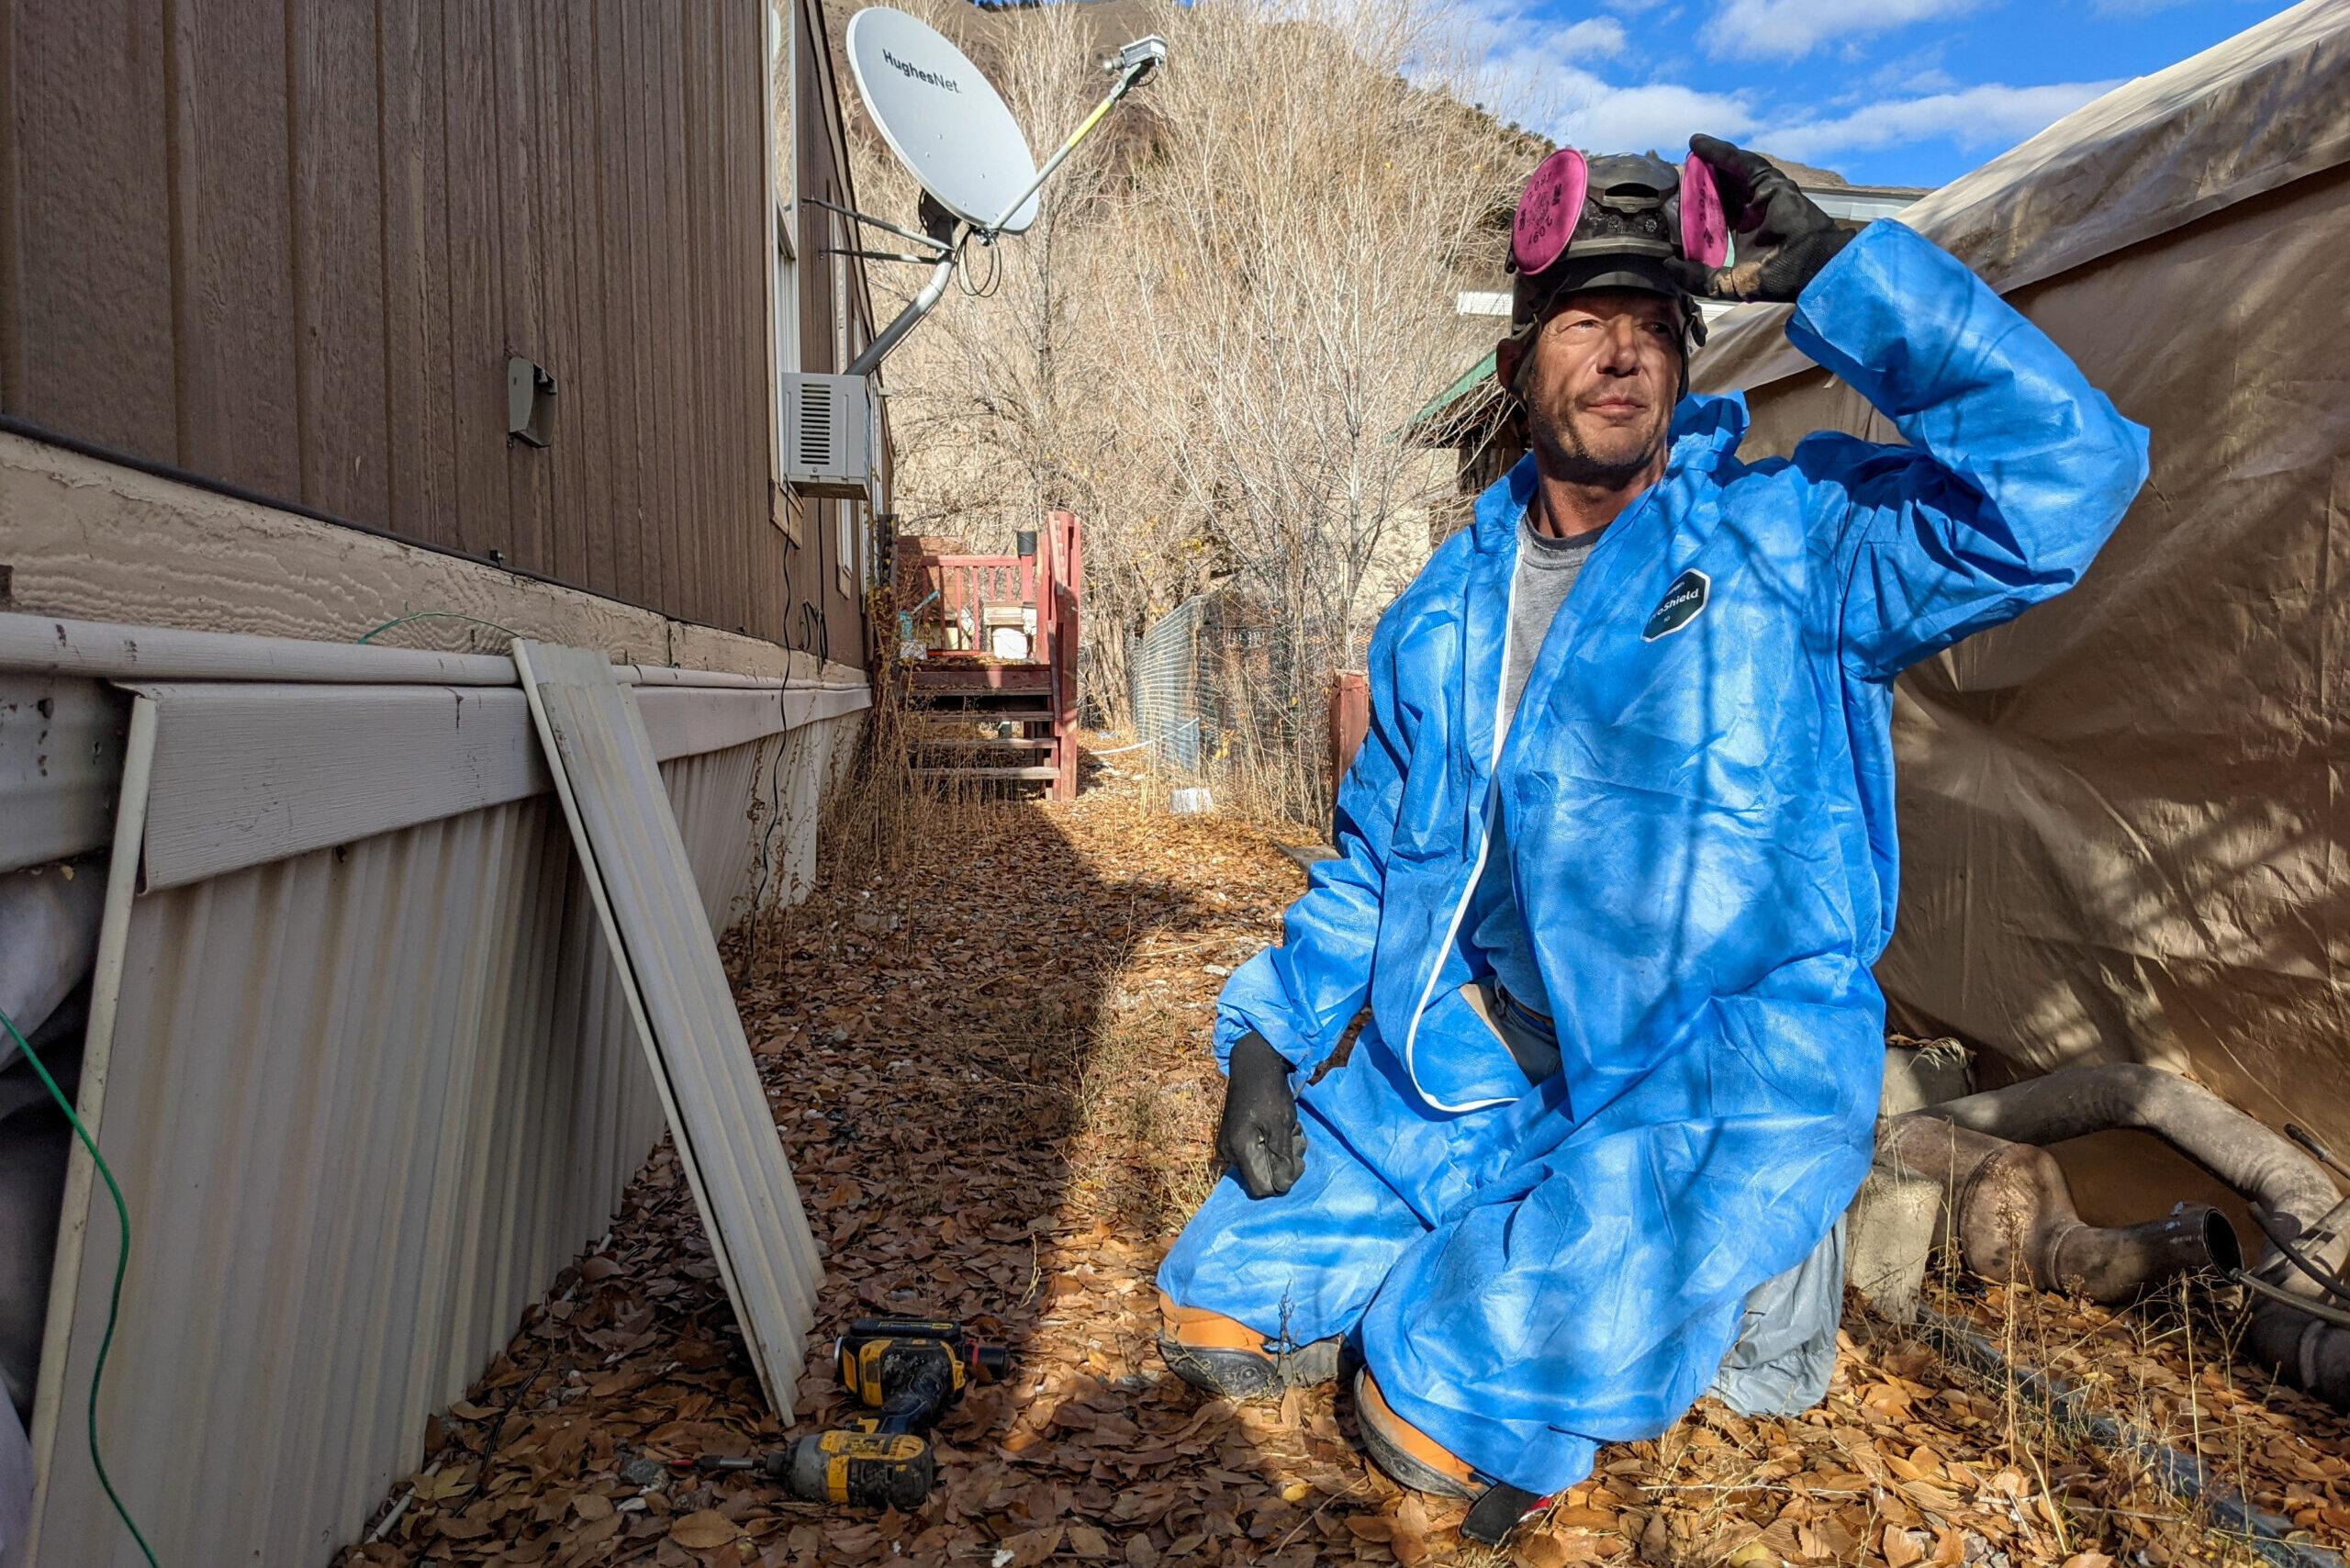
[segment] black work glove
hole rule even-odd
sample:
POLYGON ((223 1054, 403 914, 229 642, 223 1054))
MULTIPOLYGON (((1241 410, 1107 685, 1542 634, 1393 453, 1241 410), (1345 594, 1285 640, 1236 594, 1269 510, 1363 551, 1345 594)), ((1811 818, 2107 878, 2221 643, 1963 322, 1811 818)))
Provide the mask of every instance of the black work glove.
POLYGON ((1226 1093, 1215 1147, 1250 1197, 1259 1199, 1287 1193, 1304 1170, 1305 1141, 1289 1083, 1290 1064, 1259 1036, 1252 1032, 1237 1040, 1231 1053, 1226 1093))
POLYGON ((1666 270, 1694 296, 1729 300, 1792 302, 1852 237, 1800 191, 1788 175, 1759 156, 1720 140, 1701 134, 1691 137, 1690 149, 1714 174, 1738 253, 1732 264, 1710 269, 1679 255, 1665 260, 1666 270))

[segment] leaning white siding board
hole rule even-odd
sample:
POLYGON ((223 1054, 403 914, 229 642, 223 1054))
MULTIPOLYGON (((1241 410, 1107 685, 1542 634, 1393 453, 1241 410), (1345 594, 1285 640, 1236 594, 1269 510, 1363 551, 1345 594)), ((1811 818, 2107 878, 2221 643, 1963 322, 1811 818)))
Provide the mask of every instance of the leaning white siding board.
POLYGON ((714 1256, 771 1406, 789 1417, 821 1275, 815 1247, 688 863, 684 845, 632 699, 600 655, 517 639, 514 650, 583 869, 619 963, 714 1256))
MULTIPOLYGON (((247 682, 143 682, 134 689, 159 707, 157 775, 144 851, 145 885, 152 890, 545 792, 552 789, 522 692, 512 689, 247 682)), ((656 758, 751 756, 754 743, 785 733, 825 734, 840 728, 821 721, 867 705, 866 691, 657 686, 637 693, 656 758)), ((0 707, 0 744, 7 739, 6 707, 0 707)), ((731 813, 739 823, 747 790, 731 813)), ((118 742, 108 766, 119 768, 118 742)))
POLYGON ((144 854, 146 887, 158 890, 547 792, 552 786, 535 745, 526 697, 520 689, 489 688, 190 682, 141 684, 136 689, 159 706, 157 761, 144 854))

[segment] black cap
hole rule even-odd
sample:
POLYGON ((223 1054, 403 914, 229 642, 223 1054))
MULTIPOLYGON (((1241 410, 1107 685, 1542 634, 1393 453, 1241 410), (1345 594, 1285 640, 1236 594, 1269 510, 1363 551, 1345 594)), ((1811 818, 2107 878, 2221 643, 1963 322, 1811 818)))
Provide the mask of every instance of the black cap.
POLYGON ((1512 282, 1512 335, 1528 330, 1556 302, 1573 294, 1610 288, 1635 289, 1688 302, 1688 293, 1664 270, 1662 258, 1608 253, 1580 256, 1571 252, 1538 277, 1520 274, 1512 282))

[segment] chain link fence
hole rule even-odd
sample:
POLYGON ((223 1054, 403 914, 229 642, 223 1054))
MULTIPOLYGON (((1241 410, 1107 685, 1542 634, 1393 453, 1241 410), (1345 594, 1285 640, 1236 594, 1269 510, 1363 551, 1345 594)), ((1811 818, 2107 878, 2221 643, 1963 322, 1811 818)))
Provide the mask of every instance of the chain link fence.
POLYGON ((1330 812, 1328 704, 1332 678, 1348 655, 1343 632, 1317 622, 1294 620, 1280 605, 1235 584, 1186 600, 1154 623, 1134 647, 1129 662, 1136 734, 1155 765, 1184 781, 1206 784, 1222 805, 1269 818, 1308 823, 1325 822, 1330 812))

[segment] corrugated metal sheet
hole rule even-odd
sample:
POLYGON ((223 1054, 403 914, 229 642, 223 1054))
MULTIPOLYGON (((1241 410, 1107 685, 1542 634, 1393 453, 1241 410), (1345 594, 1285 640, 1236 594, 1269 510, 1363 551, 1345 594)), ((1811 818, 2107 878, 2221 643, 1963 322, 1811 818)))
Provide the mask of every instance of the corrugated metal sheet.
POLYGON ((110 841, 116 790, 121 770, 128 700, 95 680, 0 671, 0 872, 102 850, 110 841))
POLYGON ((822 1274, 817 1250, 767 1103, 643 721, 601 654, 518 639, 515 651, 585 876, 618 960, 711 1249, 770 1405, 788 1419, 822 1274))
MULTIPOLYGON (((662 1112, 554 798, 539 794, 237 870, 137 900, 100 1138, 131 1205, 135 1235, 129 1285, 100 1413, 110 1470, 165 1562, 317 1564, 357 1534, 371 1506, 420 1459, 423 1423, 478 1375, 560 1267, 605 1228, 621 1189, 662 1133, 662 1112)), ((80 1404, 105 1318, 116 1225, 101 1189, 77 1279, 71 1339, 46 1367, 71 1393, 45 1463, 42 1562, 136 1566, 137 1551, 114 1521, 85 1458, 80 1404)), ((664 767, 705 911, 733 912, 758 874, 747 790, 766 754, 839 755, 852 715, 664 767)))

